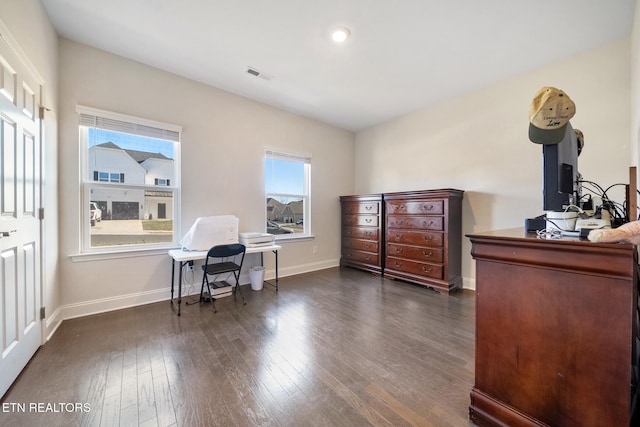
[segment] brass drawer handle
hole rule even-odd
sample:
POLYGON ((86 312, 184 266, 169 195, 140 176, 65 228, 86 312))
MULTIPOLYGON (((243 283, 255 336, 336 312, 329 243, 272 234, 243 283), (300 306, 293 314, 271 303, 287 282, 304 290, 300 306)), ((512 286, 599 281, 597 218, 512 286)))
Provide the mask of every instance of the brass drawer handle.
POLYGON ((396 249, 396 253, 403 253, 403 248, 397 248, 399 247, 395 248, 396 249))
POLYGON ((372 222, 372 218, 365 218, 365 222, 367 223, 371 223, 372 222))
POLYGON ((433 254, 433 252, 431 251, 427 253, 426 251, 423 251, 423 255, 424 255, 428 258, 432 256, 433 254))
POLYGON ((403 265, 403 263, 401 262, 395 261, 394 263, 395 267, 402 267, 403 265))
POLYGON ((429 211, 433 210, 434 206, 431 204, 423 204, 422 207, 423 210, 429 211))
POLYGON ((433 236, 431 235, 427 235, 423 236, 423 239, 428 242, 432 242, 433 240, 433 236))
POLYGON ((422 266, 423 272, 428 273, 432 272, 432 267, 428 267, 428 268, 424 266, 423 267, 422 266))
POLYGON ((425 219, 423 222, 423 226, 428 227, 428 226, 432 226, 434 223, 434 221, 432 220, 428 222, 425 219))
POLYGON ((365 210, 369 210, 369 211, 373 209, 373 206, 369 205, 366 205, 365 208, 365 210))

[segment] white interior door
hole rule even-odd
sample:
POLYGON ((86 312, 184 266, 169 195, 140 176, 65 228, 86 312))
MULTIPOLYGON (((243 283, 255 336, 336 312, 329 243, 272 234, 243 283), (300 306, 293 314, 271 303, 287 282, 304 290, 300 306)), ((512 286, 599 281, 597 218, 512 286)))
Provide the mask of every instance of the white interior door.
POLYGON ((39 218, 41 181, 40 172, 41 150, 39 134, 39 108, 41 85, 30 74, 6 41, 0 36, 0 264, 0 397, 4 394, 41 344, 42 322, 40 318, 41 296, 41 222, 39 218))

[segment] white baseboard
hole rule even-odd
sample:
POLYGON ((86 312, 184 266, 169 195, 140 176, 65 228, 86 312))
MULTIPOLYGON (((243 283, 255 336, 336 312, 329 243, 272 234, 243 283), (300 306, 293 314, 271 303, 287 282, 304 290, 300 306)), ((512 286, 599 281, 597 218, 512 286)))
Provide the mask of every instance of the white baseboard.
POLYGON ((116 310, 167 300, 170 298, 170 287, 149 291, 141 292, 94 300, 64 305, 62 307, 62 318, 65 320, 116 310))
MULTIPOLYGON (((53 315, 50 323, 57 322, 55 328, 48 334, 49 338, 63 320, 87 316, 152 303, 169 300, 171 294, 169 285, 168 287, 142 292, 138 292, 134 293, 64 305, 55 311, 55 321, 53 315)), ((312 263, 290 267, 280 268, 278 274, 279 278, 339 266, 339 260, 331 260, 323 262, 312 263)), ((196 294, 200 292, 200 283, 195 283, 188 287, 183 287, 183 296, 192 295, 196 294)), ((245 285, 250 283, 250 278, 248 272, 241 274, 240 281, 241 285, 245 285)), ((265 280, 275 280, 275 270, 267 270, 265 273, 265 280)), ((177 285, 176 283, 175 296, 177 296, 177 285)))
MULTIPOLYGON (((64 305, 56 310, 52 316, 46 320, 46 335, 48 341, 63 320, 86 316, 142 305, 168 300, 171 294, 170 287, 141 292, 134 293, 64 305)), ((339 259, 279 268, 279 278, 301 274, 339 266, 339 259)), ((192 295, 200 293, 200 283, 195 283, 183 289, 183 296, 192 295)), ((463 278, 463 288, 475 290, 475 278, 463 278)), ((241 275, 240 280, 241 285, 251 284, 249 275, 247 271, 241 275)), ((265 279, 271 281, 275 280, 275 270, 266 270, 265 279)), ((177 296, 177 284, 174 295, 177 296)))
MULTIPOLYGON (((279 278, 284 277, 316 271, 339 266, 339 258, 334 260, 328 260, 320 262, 311 263, 283 268, 279 268, 279 278)), ((267 271, 268 275, 267 274, 268 280, 273 280, 275 277, 275 271, 267 271)))

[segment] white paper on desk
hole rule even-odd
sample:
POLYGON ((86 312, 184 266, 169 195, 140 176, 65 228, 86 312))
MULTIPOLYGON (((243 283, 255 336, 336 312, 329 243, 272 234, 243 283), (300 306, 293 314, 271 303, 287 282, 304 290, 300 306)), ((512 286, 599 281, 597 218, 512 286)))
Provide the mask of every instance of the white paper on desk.
POLYGON ((199 217, 180 241, 181 246, 183 250, 196 251, 200 251, 207 250, 216 245, 234 243, 238 243, 238 234, 239 220, 236 216, 230 215, 222 215, 220 216, 199 217))

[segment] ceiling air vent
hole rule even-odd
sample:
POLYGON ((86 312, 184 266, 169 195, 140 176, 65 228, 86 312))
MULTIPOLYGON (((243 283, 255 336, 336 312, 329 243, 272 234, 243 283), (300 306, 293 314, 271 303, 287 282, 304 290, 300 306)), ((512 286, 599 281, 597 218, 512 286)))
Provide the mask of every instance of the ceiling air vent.
POLYGON ((270 81, 273 77, 258 70, 252 67, 248 67, 246 71, 249 74, 253 76, 258 77, 264 80, 270 81))

